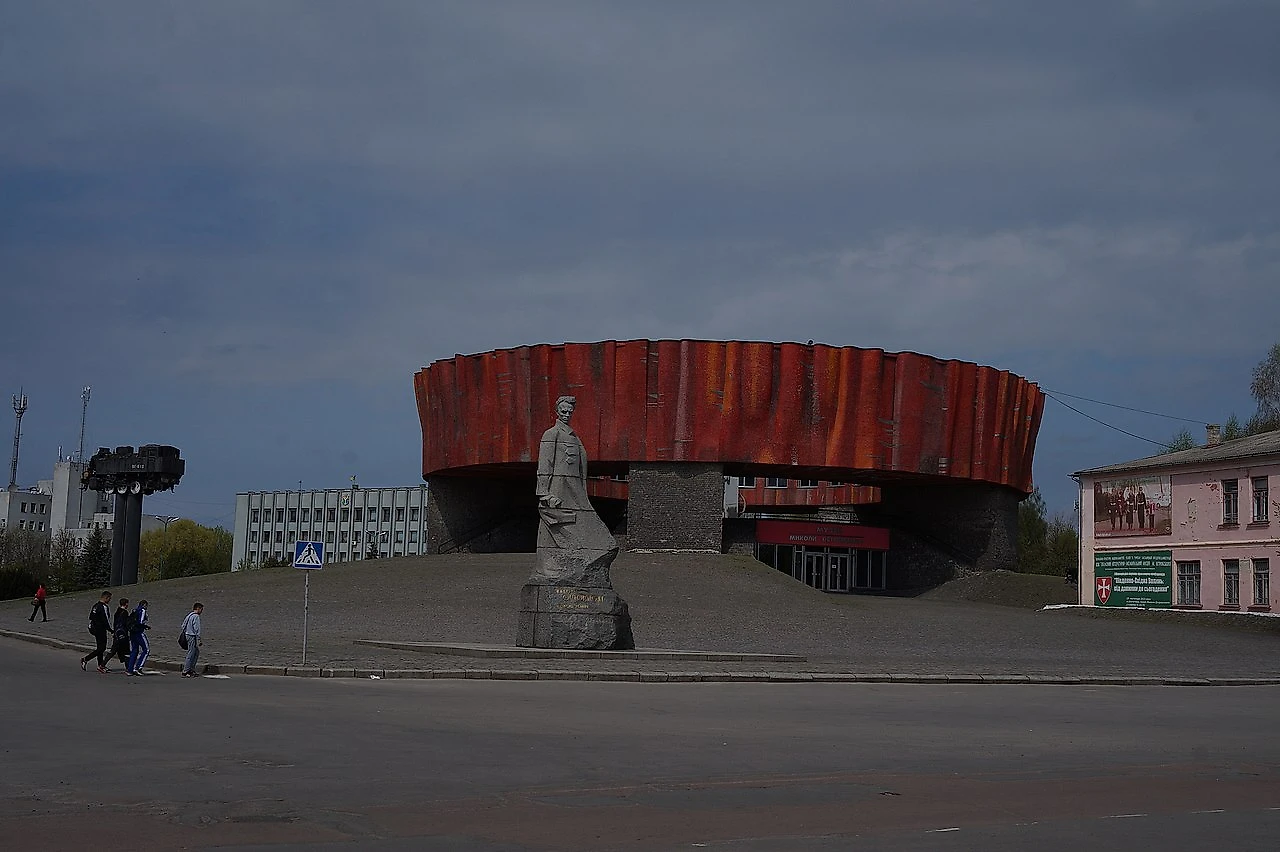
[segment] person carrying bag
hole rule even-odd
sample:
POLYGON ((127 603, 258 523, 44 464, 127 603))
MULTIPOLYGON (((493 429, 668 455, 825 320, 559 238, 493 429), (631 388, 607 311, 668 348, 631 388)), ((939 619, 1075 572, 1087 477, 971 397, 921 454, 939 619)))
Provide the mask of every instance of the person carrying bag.
POLYGON ((179 644, 187 653, 182 672, 182 677, 197 677, 195 666, 198 660, 201 641, 201 615, 203 611, 203 604, 197 601, 184 620, 179 638, 179 644))

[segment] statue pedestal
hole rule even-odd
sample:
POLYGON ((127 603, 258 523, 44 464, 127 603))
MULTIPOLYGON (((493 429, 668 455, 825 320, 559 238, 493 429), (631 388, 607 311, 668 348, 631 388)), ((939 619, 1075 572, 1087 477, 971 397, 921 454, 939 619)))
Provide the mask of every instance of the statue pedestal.
POLYGON ((630 650, 635 648, 627 603, 611 588, 529 583, 522 587, 518 627, 517 646, 580 650, 630 650))

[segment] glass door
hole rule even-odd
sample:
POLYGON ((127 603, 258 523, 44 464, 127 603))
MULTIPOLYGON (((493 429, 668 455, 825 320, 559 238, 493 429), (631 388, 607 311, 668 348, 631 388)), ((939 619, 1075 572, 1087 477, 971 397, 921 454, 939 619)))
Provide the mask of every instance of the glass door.
POLYGON ((803 581, 812 588, 823 589, 827 562, 827 555, 824 551, 806 550, 804 558, 805 569, 803 581))
POLYGON ((833 553, 829 554, 824 588, 826 592, 847 593, 850 589, 850 556, 846 553, 833 553))

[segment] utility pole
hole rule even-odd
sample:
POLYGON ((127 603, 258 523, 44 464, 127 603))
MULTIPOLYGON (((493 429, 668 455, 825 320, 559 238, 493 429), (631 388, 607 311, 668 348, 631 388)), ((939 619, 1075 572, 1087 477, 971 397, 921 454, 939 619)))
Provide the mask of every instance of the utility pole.
POLYGON ((8 488, 11 492, 17 488, 16 480, 18 464, 21 433, 21 420, 28 406, 27 396, 20 390, 19 394, 12 396, 12 403, 16 418, 13 452, 11 462, 10 477, 8 488))

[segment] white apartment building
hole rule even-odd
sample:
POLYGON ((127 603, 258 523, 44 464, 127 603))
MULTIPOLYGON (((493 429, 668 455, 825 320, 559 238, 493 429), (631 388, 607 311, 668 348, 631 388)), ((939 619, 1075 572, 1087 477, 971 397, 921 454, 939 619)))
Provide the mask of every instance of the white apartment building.
POLYGON ((56 462, 52 479, 38 481, 38 487, 41 492, 50 495, 51 499, 49 524, 47 528, 54 537, 64 529, 83 532, 78 538, 84 538, 92 528, 95 515, 112 511, 111 497, 101 492, 81 490, 81 476, 86 465, 67 458, 56 462))
POLYGON ((0 528, 16 530, 30 530, 49 534, 51 520, 50 512, 51 495, 41 492, 36 488, 26 489, 0 490, 0 528))
POLYGON ((256 565, 271 559, 292 561, 295 540, 325 542, 325 562, 336 563, 365 559, 373 546, 380 557, 415 555, 426 552, 426 485, 390 488, 352 488, 305 491, 244 492, 236 495, 232 564, 235 571, 244 560, 256 565))
MULTIPOLYGON (((53 477, 39 481, 35 487, 24 489, 0 490, 0 528, 31 530, 53 538, 65 530, 80 547, 95 529, 101 529, 111 538, 114 520, 112 495, 81 489, 81 475, 85 465, 66 458, 56 461, 53 477)), ((145 532, 164 528, 164 521, 154 515, 143 515, 139 531, 145 532)))

